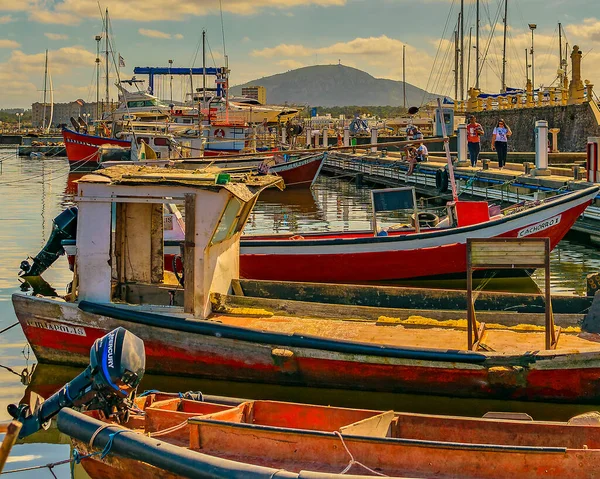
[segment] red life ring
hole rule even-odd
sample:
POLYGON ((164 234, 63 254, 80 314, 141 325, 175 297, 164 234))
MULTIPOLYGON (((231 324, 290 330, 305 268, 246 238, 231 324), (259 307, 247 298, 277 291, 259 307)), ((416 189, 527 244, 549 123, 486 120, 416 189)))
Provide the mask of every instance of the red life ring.
POLYGON ((219 128, 214 131, 214 137, 217 138, 224 138, 225 136, 225 132, 223 129, 219 128))

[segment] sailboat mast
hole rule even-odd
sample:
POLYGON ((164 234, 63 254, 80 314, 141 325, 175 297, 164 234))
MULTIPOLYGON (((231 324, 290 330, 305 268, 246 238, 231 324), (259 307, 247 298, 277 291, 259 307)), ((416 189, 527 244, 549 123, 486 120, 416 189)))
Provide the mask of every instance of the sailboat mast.
POLYGON ((100 51, 100 47, 101 35, 96 35, 95 39, 97 43, 96 69, 96 120, 100 120, 100 96, 99 92, 100 88, 100 57, 99 59, 100 51))
POLYGON ((106 106, 108 111, 110 111, 109 83, 109 53, 108 22, 109 21, 108 16, 108 8, 106 8, 105 17, 105 46, 106 50, 105 54, 106 58, 105 57, 106 82, 105 86, 106 92, 105 91, 106 99, 106 106))
POLYGON ((559 74, 560 84, 562 88, 562 85, 563 79, 565 74, 563 60, 562 39, 562 25, 559 21, 558 25, 559 45, 559 74))
POLYGON ((42 129, 44 130, 46 127, 46 113, 47 91, 47 87, 48 65, 48 51, 46 48, 45 57, 45 68, 44 77, 43 100, 43 112, 42 129))
POLYGON ((480 46, 479 41, 480 7, 480 1, 478 0, 476 2, 476 82, 475 87, 478 91, 480 88, 480 46))
POLYGON ((507 62, 506 57, 507 35, 507 24, 508 4, 508 0, 504 0, 504 21, 503 44, 503 49, 502 72, 502 88, 501 92, 506 94, 506 64, 507 62))
MULTIPOLYGON (((457 29, 454 33, 455 58, 454 79, 455 88, 454 91, 454 95, 455 103, 458 99, 459 87, 459 29, 459 25, 457 25, 457 29)), ((459 21, 460 23, 460 16, 459 21)))
POLYGON ((460 54, 461 58, 460 63, 460 99, 463 100, 465 99, 465 93, 464 89, 465 85, 464 78, 464 25, 464 0, 461 0, 460 14, 459 19, 460 41, 460 54))
POLYGON ((467 83, 467 89, 469 88, 470 82, 470 76, 471 60, 472 40, 472 27, 470 27, 469 30, 469 41, 468 52, 467 73, 467 80, 466 85, 467 83))
POLYGON ((204 29, 202 32, 202 57, 203 75, 202 79, 203 89, 203 93, 202 106, 205 106, 206 100, 206 32, 204 29))
POLYGON ((406 45, 403 45, 403 58, 402 56, 403 65, 402 70, 403 68, 403 106, 405 110, 406 108, 406 57, 406 45))

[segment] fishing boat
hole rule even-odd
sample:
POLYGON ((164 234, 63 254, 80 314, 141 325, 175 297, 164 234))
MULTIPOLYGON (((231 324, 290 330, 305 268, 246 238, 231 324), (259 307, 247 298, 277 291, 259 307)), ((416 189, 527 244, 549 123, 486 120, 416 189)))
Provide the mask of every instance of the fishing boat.
POLYGON ((490 215, 487 202, 475 202, 459 201, 451 203, 448 208, 448 216, 434 226, 421 228, 418 232, 413 226, 387 230, 382 237, 380 231, 336 232, 266 235, 245 235, 241 244, 240 275, 245 278, 285 281, 345 283, 358 283, 420 278, 464 276, 466 269, 466 238, 501 238, 549 237, 553 249, 567 233, 581 214, 598 194, 598 186, 590 187, 538 201, 525 202, 515 207, 510 207, 495 215, 490 215))
MULTIPOLYGON (((14 310, 27 338, 40 362, 87 365, 89 348, 96 339, 121 326, 145 341, 148 372, 163 374, 318 387, 541 401, 596 403, 600 397, 600 344, 565 330, 553 349, 544 350, 544 331, 537 328, 500 328, 489 331, 483 351, 468 350, 464 325, 456 322, 442 323, 410 320, 418 311, 367 310, 376 317, 362 318, 363 307, 341 290, 342 304, 281 300, 282 296, 263 299, 262 295, 245 304, 232 304, 231 297, 247 298, 239 282, 239 243, 242 231, 260 191, 268 186, 282 186, 279 177, 185 172, 173 169, 124 166, 100 170, 79 181, 76 272, 70 294, 64 297, 13 295, 14 310), (184 280, 181 284, 165 275, 163 204, 175 201, 185 202, 184 280), (408 321, 394 321, 394 317, 408 317, 408 321)), ((502 323, 503 312, 492 313, 495 322, 502 323)), ((290 282, 287 287, 301 289, 304 285, 290 282)), ((65 218, 65 224, 72 224, 72 218, 65 218)))
POLYGON ((600 478, 600 427, 597 413, 584 414, 565 422, 534 421, 529 415, 516 413, 489 413, 483 418, 443 416, 310 405, 271 401, 242 401, 238 404, 193 400, 191 395, 182 397, 151 393, 135 400, 136 407, 125 424, 113 422, 95 410, 82 414, 66 409, 58 414, 58 429, 71 437, 74 447, 83 458, 82 465, 91 478, 133 477, 130 473, 149 478, 179 477, 310 478, 328 479, 348 477, 361 478, 380 476, 399 478, 416 478, 511 479, 515 477, 546 478, 600 478), (109 452, 105 457, 98 454, 116 432, 109 452))
POLYGON ((130 141, 121 140, 116 138, 104 137, 83 133, 77 132, 67 128, 63 128, 62 133, 68 159, 70 163, 98 163, 98 151, 99 147, 107 145, 112 145, 126 148, 131 146, 130 141))

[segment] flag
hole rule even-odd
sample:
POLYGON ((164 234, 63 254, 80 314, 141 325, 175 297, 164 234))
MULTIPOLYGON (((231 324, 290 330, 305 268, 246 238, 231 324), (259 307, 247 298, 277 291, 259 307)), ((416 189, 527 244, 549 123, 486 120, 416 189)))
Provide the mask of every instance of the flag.
POLYGON ((124 59, 119 53, 119 67, 124 67, 126 66, 125 63, 124 59))
POLYGON ((77 101, 76 99, 76 103, 80 106, 84 106, 84 101, 82 99, 78 99, 77 101))

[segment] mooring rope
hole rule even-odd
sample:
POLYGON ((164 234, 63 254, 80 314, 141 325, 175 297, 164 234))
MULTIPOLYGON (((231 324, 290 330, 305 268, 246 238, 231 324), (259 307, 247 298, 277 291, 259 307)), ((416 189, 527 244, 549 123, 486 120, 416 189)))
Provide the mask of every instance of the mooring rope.
POLYGON ((339 437, 344 448, 350 458, 349 462, 345 469, 340 472, 340 474, 345 474, 351 469, 354 464, 360 466, 369 472, 378 476, 383 477, 388 477, 386 474, 380 473, 372 469, 360 462, 355 460, 354 456, 350 451, 345 442, 340 432, 336 431, 333 431, 333 434, 339 437))

